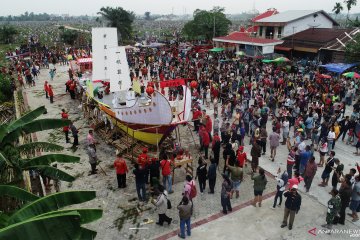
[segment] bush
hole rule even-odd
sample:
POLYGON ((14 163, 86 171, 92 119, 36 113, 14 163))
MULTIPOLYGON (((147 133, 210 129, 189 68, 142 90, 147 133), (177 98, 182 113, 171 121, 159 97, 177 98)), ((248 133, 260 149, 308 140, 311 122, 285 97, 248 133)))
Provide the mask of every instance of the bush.
POLYGON ((1 85, 0 92, 0 103, 7 102, 11 100, 13 96, 13 91, 11 81, 9 77, 5 76, 3 75, 5 74, 0 73, 0 87, 1 85))

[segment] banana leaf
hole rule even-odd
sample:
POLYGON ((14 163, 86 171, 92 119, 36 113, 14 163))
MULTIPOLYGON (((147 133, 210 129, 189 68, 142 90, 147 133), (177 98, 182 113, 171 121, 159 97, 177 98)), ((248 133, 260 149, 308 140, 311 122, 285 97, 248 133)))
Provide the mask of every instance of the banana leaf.
POLYGON ((47 154, 49 155, 44 155, 30 159, 25 160, 21 163, 21 167, 25 168, 28 167, 39 165, 49 165, 54 162, 68 163, 72 163, 79 162, 80 158, 78 157, 73 156, 64 154, 47 154))
POLYGON ((7 131, 8 133, 13 131, 18 128, 34 120, 38 117, 42 115, 46 110, 45 106, 42 106, 26 114, 20 118, 10 123, 7 127, 7 131))
POLYGON ((75 180, 75 178, 67 173, 63 171, 53 167, 45 165, 33 165, 35 166, 24 167, 23 170, 36 170, 40 172, 44 175, 49 177, 53 179, 57 179, 62 181, 71 182, 75 180))
POLYGON ((65 210, 59 210, 46 213, 33 217, 36 218, 42 218, 42 217, 56 214, 65 213, 73 211, 75 211, 79 213, 81 218, 80 221, 81 224, 86 224, 97 220, 101 218, 102 216, 103 210, 101 209, 67 209, 65 210))
POLYGON ((78 239, 81 240, 91 240, 95 239, 95 238, 97 234, 97 232, 90 230, 86 228, 81 227, 80 232, 81 230, 80 235, 78 239))
POLYGON ((9 217, 8 223, 11 224, 17 223, 34 217, 38 215, 57 210, 64 207, 89 201, 96 197, 96 191, 67 191, 65 192, 61 192, 52 194, 41 198, 35 201, 28 204, 9 217))
POLYGON ((0 229, 0 239, 19 240, 49 240, 47 239, 56 240, 66 240, 79 239, 82 230, 80 224, 80 215, 75 211, 71 212, 51 215, 49 216, 45 216, 41 218, 31 219, 19 222, 2 229, 0 229))
POLYGON ((7 226, 7 222, 9 218, 9 216, 1 212, 0 213, 0 229, 5 227, 7 226))
POLYGON ((1 151, 0 153, 0 170, 7 166, 13 167, 13 163, 7 159, 3 153, 1 151))
POLYGON ((24 144, 18 147, 18 151, 22 154, 30 154, 34 152, 34 151, 49 152, 60 151, 64 149, 65 148, 61 146, 56 144, 45 142, 32 142, 30 143, 24 144))
POLYGON ((40 198, 39 197, 21 188, 15 186, 7 185, 0 185, 0 196, 2 196, 4 195, 12 197, 22 201, 31 202, 36 200, 40 198))
POLYGON ((3 140, 3 141, 0 146, 0 147, 6 144, 7 143, 13 142, 19 137, 23 134, 27 134, 50 129, 54 129, 62 127, 69 125, 71 121, 66 119, 39 119, 25 124, 18 127, 12 131, 5 135, 3 139, 0 139, 0 141, 3 140))
POLYGON ((0 143, 3 139, 5 135, 6 137, 7 132, 8 134, 7 129, 7 125, 6 124, 2 124, 1 126, 0 124, 0 143))

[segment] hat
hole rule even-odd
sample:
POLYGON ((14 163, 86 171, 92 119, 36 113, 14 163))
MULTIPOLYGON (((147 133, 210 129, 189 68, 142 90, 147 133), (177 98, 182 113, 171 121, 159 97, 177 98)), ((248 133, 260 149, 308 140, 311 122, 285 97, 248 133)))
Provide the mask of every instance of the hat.
POLYGON ((303 132, 303 130, 304 129, 300 128, 296 131, 301 132, 303 132))
POLYGON ((148 151, 148 149, 146 148, 144 148, 142 149, 143 153, 147 153, 148 151))
POLYGON ((242 151, 244 150, 244 146, 239 146, 239 150, 242 151))
POLYGON ((298 185, 293 185, 291 189, 296 189, 297 190, 298 189, 298 185))

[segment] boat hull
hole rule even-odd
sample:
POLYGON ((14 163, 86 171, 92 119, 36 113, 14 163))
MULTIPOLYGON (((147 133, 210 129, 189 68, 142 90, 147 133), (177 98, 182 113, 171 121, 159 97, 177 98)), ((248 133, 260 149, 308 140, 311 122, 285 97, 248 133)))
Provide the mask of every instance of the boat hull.
POLYGON ((165 138, 171 131, 175 129, 176 124, 159 125, 145 124, 140 124, 125 122, 118 119, 113 111, 105 106, 100 105, 100 110, 107 114, 110 117, 113 124, 117 126, 122 130, 132 137, 143 142, 147 143, 151 145, 160 145, 165 138))

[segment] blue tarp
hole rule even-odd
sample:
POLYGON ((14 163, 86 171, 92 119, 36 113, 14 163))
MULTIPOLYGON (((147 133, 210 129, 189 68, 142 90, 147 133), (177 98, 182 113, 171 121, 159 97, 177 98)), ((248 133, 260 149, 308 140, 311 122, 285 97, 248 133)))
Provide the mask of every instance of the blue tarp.
POLYGON ((359 65, 360 63, 345 64, 343 63, 329 63, 331 64, 321 65, 319 66, 325 68, 330 72, 338 73, 340 74, 344 72, 348 69, 353 67, 359 65))

